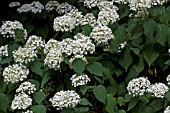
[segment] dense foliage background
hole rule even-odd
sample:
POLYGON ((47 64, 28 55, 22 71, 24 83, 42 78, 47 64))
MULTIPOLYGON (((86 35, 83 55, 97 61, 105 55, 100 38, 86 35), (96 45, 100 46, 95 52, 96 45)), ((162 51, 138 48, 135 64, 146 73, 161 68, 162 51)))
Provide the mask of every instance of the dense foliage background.
MULTIPOLYGON (((108 40, 108 45, 102 44, 96 44, 94 40, 92 40, 95 45, 95 52, 92 54, 89 53, 85 55, 87 62, 84 62, 80 57, 72 62, 74 63, 68 63, 71 57, 66 55, 63 62, 60 65, 60 69, 54 70, 43 63, 46 56, 44 52, 44 48, 39 49, 37 53, 37 57, 32 61, 27 64, 23 63, 29 70, 29 74, 25 80, 14 83, 5 83, 3 73, 5 68, 16 63, 13 55, 13 51, 24 46, 28 38, 24 40, 23 31, 15 31, 15 38, 8 38, 1 34, 0 37, 0 46, 8 45, 8 56, 1 57, 0 64, 0 113, 26 113, 25 111, 29 109, 36 113, 83 113, 154 113, 163 113, 166 107, 170 105, 170 91, 166 92, 163 98, 154 97, 150 92, 140 96, 134 96, 130 95, 127 89, 128 83, 135 78, 143 77, 147 77, 151 84, 162 83, 169 87, 167 77, 170 73, 170 52, 167 51, 170 49, 170 7, 168 3, 153 6, 147 9, 148 14, 143 17, 139 16, 135 16, 136 12, 129 9, 128 4, 122 4, 114 3, 114 5, 118 7, 118 11, 119 19, 113 23, 111 22, 107 25, 111 30, 115 38, 108 40), (11 105, 16 93, 16 90, 23 81, 28 81, 33 84, 34 84, 36 89, 30 96, 33 100, 31 106, 24 110, 22 109, 11 110, 11 105), (73 108, 64 108, 61 110, 56 110, 49 100, 51 98, 58 92, 62 90, 66 91, 69 90, 74 90, 81 98, 80 102, 73 108), (90 79, 86 84, 75 87, 72 84, 70 78, 75 74, 81 75, 83 73, 87 74, 90 79), (102 48, 107 48, 107 51, 106 51, 102 48)), ((3 21, 14 21, 16 20, 22 23, 28 34, 28 37, 32 35, 36 35, 43 38, 46 44, 51 39, 61 41, 67 38, 73 39, 76 34, 81 33, 90 38, 94 27, 88 24, 76 26, 72 31, 54 31, 53 27, 54 19, 65 14, 60 14, 55 11, 47 12, 49 11, 44 10, 40 13, 35 13, 30 12, 24 13, 18 13, 16 7, 8 7, 8 4, 13 1, 1 1, 5 8, 1 8, 0 21, 2 26, 3 21)), ((97 20, 98 14, 100 10, 97 6, 90 8, 84 6, 83 2, 79 2, 76 0, 58 0, 59 4, 66 2, 76 7, 84 15, 91 12, 97 20)), ((20 1, 21 4, 30 3, 33 1, 20 1)), ((49 0, 42 0, 41 2, 44 6, 49 0)))

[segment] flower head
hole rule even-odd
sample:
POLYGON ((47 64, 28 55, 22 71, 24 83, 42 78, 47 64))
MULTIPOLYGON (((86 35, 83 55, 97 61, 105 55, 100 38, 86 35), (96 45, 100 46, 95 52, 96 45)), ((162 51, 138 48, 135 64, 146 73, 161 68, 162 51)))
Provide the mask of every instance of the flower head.
POLYGON ((53 107, 57 107, 58 110, 62 110, 64 108, 74 108, 80 101, 80 97, 75 91, 71 90, 66 91, 60 90, 62 91, 57 92, 52 99, 51 97, 49 101, 51 101, 53 107))

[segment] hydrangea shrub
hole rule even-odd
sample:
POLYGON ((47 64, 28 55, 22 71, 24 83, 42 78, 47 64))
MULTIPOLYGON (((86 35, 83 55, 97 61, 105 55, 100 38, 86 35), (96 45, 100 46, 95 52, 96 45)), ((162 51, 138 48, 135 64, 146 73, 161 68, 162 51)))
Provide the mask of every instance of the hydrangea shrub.
POLYGON ((170 11, 169 0, 63 0, 54 0, 50 1, 46 0, 34 1, 30 2, 26 1, 15 1, 8 3, 6 14, 11 16, 4 17, 1 21, 0 28, 0 113, 91 113, 169 113, 170 111, 170 49, 170 11))

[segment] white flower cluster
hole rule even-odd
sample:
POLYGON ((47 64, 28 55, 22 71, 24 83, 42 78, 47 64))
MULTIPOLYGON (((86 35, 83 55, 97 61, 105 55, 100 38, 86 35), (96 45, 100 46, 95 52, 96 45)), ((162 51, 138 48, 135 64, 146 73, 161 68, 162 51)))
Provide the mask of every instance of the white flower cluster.
POLYGON ((46 54, 51 50, 49 49, 56 48, 57 48, 59 43, 60 42, 54 39, 50 39, 45 45, 44 52, 46 54))
POLYGON ((3 70, 3 72, 2 76, 4 77, 4 82, 9 83, 9 82, 14 83, 18 83, 16 82, 22 81, 27 78, 27 76, 29 73, 29 69, 25 68, 27 67, 21 64, 12 64, 14 65, 10 65, 3 70))
POLYGON ((51 48, 47 55, 44 61, 44 64, 48 66, 50 68, 56 70, 60 69, 60 63, 64 61, 64 58, 62 54, 61 49, 56 48, 52 48, 52 50, 51 48))
POLYGON ((152 95, 159 98, 163 98, 165 93, 170 89, 164 84, 162 83, 157 83, 152 85, 148 88, 148 92, 152 94, 154 94, 152 95))
POLYGON ((97 24, 100 25, 105 26, 109 24, 109 23, 113 23, 119 19, 119 16, 117 12, 118 9, 119 8, 112 4, 114 3, 110 1, 111 2, 107 1, 103 1, 105 2, 100 2, 98 5, 98 6, 100 10, 100 12, 98 14, 97 24))
POLYGON ((159 98, 163 98, 165 93, 170 89, 166 86, 166 85, 162 83, 158 83, 152 84, 150 82, 147 78, 141 77, 134 79, 129 82, 127 88, 128 92, 134 96, 140 96, 145 94, 143 93, 148 93, 152 94, 152 96, 159 98))
POLYGON ((56 10, 59 4, 57 1, 48 1, 45 6, 45 10, 49 11, 47 12, 54 10, 55 8, 56 10))
POLYGON ((122 4, 127 4, 128 0, 111 0, 115 3, 122 4))
POLYGON ((27 36, 27 32, 23 27, 23 26, 20 22, 15 20, 16 21, 4 21, 2 26, 0 28, 0 32, 3 36, 9 38, 7 37, 11 37, 15 38, 15 31, 16 29, 20 29, 24 30, 24 36, 25 40, 27 36))
POLYGON ((25 93, 28 94, 26 93, 31 94, 36 90, 35 85, 27 81, 26 81, 22 83, 16 91, 18 93, 25 93))
POLYGON ((108 45, 108 41, 111 39, 114 39, 115 38, 113 34, 112 35, 112 31, 109 27, 105 26, 98 26, 94 27, 90 35, 92 39, 94 39, 96 43, 97 41, 97 44, 101 44, 108 45))
POLYGON ((15 7, 20 6, 20 2, 14 1, 10 3, 9 6, 10 7, 15 7))
POLYGON ((89 8, 96 7, 97 5, 98 4, 103 1, 105 0, 84 0, 84 5, 88 7, 89 8))
POLYGON ((45 45, 45 41, 42 39, 43 38, 35 35, 31 35, 27 41, 25 45, 25 48, 32 48, 34 50, 40 49, 44 47, 45 45))
POLYGON ((34 61, 34 58, 37 57, 36 53, 37 52, 33 50, 35 49, 29 48, 25 48, 19 47, 18 49, 13 51, 12 54, 13 52, 13 57, 15 62, 24 63, 26 64, 32 61, 34 61))
POLYGON ((81 21, 80 20, 80 25, 84 25, 88 24, 92 26, 93 27, 95 27, 97 23, 97 21, 92 13, 88 13, 84 16, 83 17, 81 21))
POLYGON ((29 11, 35 14, 36 13, 41 13, 44 8, 44 6, 38 1, 33 1, 32 3, 28 4, 24 4, 16 10, 20 13, 26 12, 30 12, 29 11))
POLYGON ((63 62, 65 54, 67 56, 71 56, 71 58, 69 62, 71 63, 76 59, 81 59, 86 62, 88 60, 83 56, 89 54, 87 53, 93 54, 95 51, 95 46, 92 42, 90 38, 80 33, 78 33, 78 34, 74 36, 74 39, 68 38, 64 39, 60 42, 53 39, 49 40, 45 46, 44 52, 47 53, 48 53, 44 61, 45 63, 43 64, 47 64, 50 68, 54 68, 56 70, 60 68, 60 63, 63 62))
POLYGON ((49 101, 51 101, 53 107, 57 107, 58 110, 62 110, 64 108, 74 108, 80 101, 80 97, 74 90, 70 90, 66 91, 60 90, 62 91, 57 92, 52 99, 51 97, 49 101))
POLYGON ((34 112, 30 110, 28 110, 26 111, 21 113, 32 113, 34 112))
POLYGON ((0 46, 0 58, 3 56, 8 56, 8 45, 3 45, 5 46, 0 46))
POLYGON ((25 110, 26 109, 30 106, 32 105, 32 101, 33 101, 31 97, 30 99, 30 96, 24 93, 19 93, 17 94, 16 94, 12 102, 11 109, 13 110, 17 109, 21 109, 25 110))
POLYGON ((56 7, 56 11, 60 14, 62 14, 67 13, 74 9, 77 9, 75 7, 71 5, 66 2, 59 4, 57 8, 56 7))
POLYGON ((62 33, 64 31, 69 31, 71 32, 75 27, 79 25, 81 20, 83 16, 81 13, 82 12, 80 12, 76 9, 74 10, 73 10, 66 14, 62 16, 56 17, 54 20, 53 27, 54 31, 60 31, 61 29, 62 33))
POLYGON ((146 93, 148 88, 149 88, 151 84, 149 80, 147 80, 149 79, 144 77, 141 77, 134 79, 129 82, 127 88, 129 94, 131 95, 131 94, 135 97, 136 96, 140 96, 145 94, 143 93, 146 93))
POLYGON ((73 86, 76 87, 80 85, 84 85, 87 84, 88 81, 89 83, 90 79, 86 74, 79 75, 75 74, 73 75, 72 76, 70 79, 73 86))
POLYGON ((73 49, 73 54, 75 55, 80 54, 83 55, 81 54, 87 55, 88 51, 91 55, 92 54, 95 52, 95 45, 93 44, 91 39, 89 39, 91 38, 80 33, 78 33, 78 34, 74 36, 74 39, 76 40, 74 40, 72 45, 73 49))
POLYGON ((170 106, 167 106, 165 110, 164 109, 164 113, 170 113, 170 106))
POLYGON ((170 74, 169 74, 166 79, 168 83, 169 86, 170 84, 170 74))

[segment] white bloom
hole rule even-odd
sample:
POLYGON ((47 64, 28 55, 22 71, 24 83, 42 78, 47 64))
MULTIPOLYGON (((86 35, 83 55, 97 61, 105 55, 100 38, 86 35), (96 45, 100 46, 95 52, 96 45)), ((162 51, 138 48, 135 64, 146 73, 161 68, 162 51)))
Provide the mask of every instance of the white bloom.
POLYGON ((26 64, 35 60, 33 59, 38 56, 36 54, 36 51, 33 50, 35 49, 29 48, 25 48, 19 47, 18 50, 15 50, 11 53, 13 53, 13 57, 15 62, 23 63, 27 63, 26 64))
POLYGON ((164 113, 170 113, 170 106, 167 106, 165 110, 164 109, 164 113))
POLYGON ((152 85, 148 88, 148 92, 152 94, 152 96, 160 98, 163 98, 165 93, 170 89, 164 84, 162 83, 157 83, 153 85, 152 85))
POLYGON ((74 9, 75 9, 75 7, 71 5, 66 2, 59 4, 57 8, 56 7, 56 11, 60 14, 68 13, 69 12, 74 9))
POLYGON ((97 44, 101 44, 108 45, 108 41, 111 39, 114 39, 115 38, 113 34, 112 35, 112 30, 106 26, 98 26, 94 27, 90 35, 92 39, 94 39, 96 43, 97 41, 97 44))
POLYGON ((56 48, 53 48, 52 50, 51 48, 47 55, 44 61, 44 64, 48 66, 50 68, 56 70, 60 69, 60 63, 64 61, 64 58, 60 49, 56 48))
POLYGON ((147 79, 149 78, 140 77, 138 78, 136 78, 132 80, 128 83, 127 89, 129 94, 131 95, 132 94, 134 96, 140 96, 145 94, 143 93, 146 93, 148 88, 149 88, 151 84, 149 80, 147 79))
POLYGON ((27 32, 23 27, 23 26, 20 22, 15 20, 16 21, 4 21, 3 24, 0 29, 0 32, 3 36, 9 38, 7 37, 11 37, 15 38, 15 31, 16 29, 20 29, 24 30, 24 36, 25 40, 27 36, 27 32))
POLYGON ((45 45, 45 41, 42 39, 43 38, 35 35, 31 35, 28 39, 25 45, 25 48, 30 48, 35 50, 38 49, 43 48, 45 45))
POLYGON ((56 1, 48 1, 46 5, 45 6, 45 10, 49 11, 47 12, 54 10, 52 9, 56 9, 58 7, 59 3, 56 1))
POLYGON ((61 90, 61 91, 56 93, 52 99, 51 97, 49 101, 51 101, 53 107, 57 107, 58 110, 62 110, 64 108, 74 108, 80 101, 80 97, 74 90, 70 90, 66 91, 61 90))
POLYGON ((27 67, 21 64, 12 64, 14 65, 10 65, 3 70, 3 72, 2 76, 4 77, 4 81, 7 83, 11 82, 12 83, 16 83, 20 81, 24 81, 23 80, 28 77, 27 76, 29 73, 29 69, 25 68, 27 67))
POLYGON ((82 19, 80 22, 81 25, 89 24, 90 25, 93 27, 96 26, 96 20, 93 14, 91 13, 87 13, 82 19))
POLYGON ((84 5, 90 8, 97 6, 97 4, 105 0, 84 0, 84 5))
POLYGON ((101 3, 100 1, 98 5, 97 3, 98 8, 101 10, 118 10, 118 7, 112 4, 114 3, 111 1, 102 1, 101 3))
POLYGON ((73 10, 71 11, 69 12, 71 13, 68 13, 62 16, 56 17, 54 20, 53 27, 54 31, 60 31, 61 29, 62 33, 64 31, 70 31, 71 32, 75 27, 79 25, 82 18, 81 12, 78 12, 78 10, 73 10))
POLYGON ((41 13, 44 8, 44 6, 38 1, 33 1, 32 3, 28 4, 24 4, 16 10, 20 13, 24 12, 28 12, 31 11, 33 13, 41 13))
POLYGON ((101 10, 98 14, 97 24, 101 26, 105 26, 109 24, 109 23, 113 23, 117 21, 119 18, 119 16, 116 10, 115 9, 112 9, 108 10, 101 10))
POLYGON ((38 1, 34 1, 30 4, 31 8, 30 11, 33 13, 41 13, 44 8, 44 6, 38 1))
POLYGON ((114 2, 120 4, 127 4, 128 2, 128 0, 111 0, 114 2))
POLYGON ((79 59, 83 60, 84 62, 88 62, 85 56, 84 55, 80 55, 78 54, 73 56, 69 59, 69 63, 72 64, 74 60, 79 59))
POLYGON ((73 86, 76 87, 80 85, 83 85, 88 84, 86 83, 90 81, 90 78, 85 74, 79 75, 76 74, 72 75, 72 77, 70 79, 72 83, 73 86))
POLYGON ((11 109, 13 110, 17 109, 21 109, 25 110, 26 109, 30 106, 32 105, 32 100, 29 95, 28 95, 24 93, 20 93, 16 95, 15 96, 12 102, 11 109))
POLYGON ((20 6, 20 2, 14 1, 10 3, 9 6, 10 7, 15 7, 20 6))
POLYGON ((31 4, 23 4, 22 6, 17 9, 17 10, 19 13, 28 12, 31 10, 31 4))
POLYGON ((26 93, 31 94, 37 89, 35 89, 35 85, 27 81, 26 81, 22 83, 16 91, 18 93, 25 93, 28 94, 26 93))
POLYGON ((51 50, 49 49, 55 48, 59 47, 58 46, 59 41, 58 41, 54 39, 50 39, 45 45, 44 53, 46 54, 51 50))
POLYGON ((73 49, 73 53, 74 55, 81 54, 87 55, 88 51, 91 55, 92 54, 95 52, 95 45, 93 44, 91 39, 89 39, 91 38, 80 33, 78 33, 78 34, 74 36, 74 40, 75 39, 73 43, 72 42, 73 49))
POLYGON ((32 113, 34 112, 30 110, 28 110, 26 111, 21 113, 32 113))
POLYGON ((8 56, 8 45, 3 45, 5 46, 0 46, 0 57, 3 56, 8 56))

